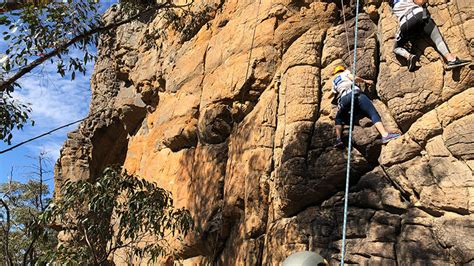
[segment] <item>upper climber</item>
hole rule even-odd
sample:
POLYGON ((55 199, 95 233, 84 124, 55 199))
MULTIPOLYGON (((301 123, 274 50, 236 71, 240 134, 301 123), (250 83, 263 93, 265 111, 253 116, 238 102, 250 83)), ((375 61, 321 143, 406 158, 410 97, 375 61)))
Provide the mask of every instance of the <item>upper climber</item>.
POLYGON ((409 72, 415 70, 416 56, 407 51, 404 47, 411 38, 416 38, 421 32, 428 36, 434 43, 438 51, 442 54, 446 61, 446 69, 448 70, 470 64, 470 60, 464 60, 457 58, 454 54, 450 52, 447 45, 443 39, 439 30, 429 13, 426 7, 428 0, 389 0, 394 14, 399 18, 399 29, 397 33, 394 49, 394 53, 407 59, 409 72))
MULTIPOLYGON (((363 79, 352 75, 349 70, 345 70, 344 66, 337 66, 334 70, 333 88, 332 91, 334 93, 338 103, 338 110, 335 119, 335 125, 336 141, 333 147, 343 147, 342 136, 343 123, 347 123, 347 117, 350 113, 352 85, 354 78, 356 82, 361 82, 371 85, 372 81, 363 79)), ((355 100, 354 105, 356 106, 369 117, 376 128, 382 136, 382 143, 386 143, 400 136, 399 134, 388 133, 381 121, 380 116, 370 100, 360 89, 358 86, 354 86, 355 100)))

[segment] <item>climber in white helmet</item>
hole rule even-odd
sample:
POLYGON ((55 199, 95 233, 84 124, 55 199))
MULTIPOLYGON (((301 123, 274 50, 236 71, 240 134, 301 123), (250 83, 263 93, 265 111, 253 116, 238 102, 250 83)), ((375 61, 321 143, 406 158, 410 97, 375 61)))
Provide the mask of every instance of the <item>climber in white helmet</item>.
MULTIPOLYGON (((354 78, 356 82, 361 82, 371 85, 372 81, 363 79, 359 77, 354 77, 349 70, 345 70, 344 66, 340 65, 335 67, 333 72, 334 76, 333 83, 333 92, 338 103, 338 110, 335 119, 335 126, 336 140, 334 147, 339 148, 343 147, 342 136, 343 124, 347 122, 347 116, 350 114, 352 85, 354 78)), ((354 106, 359 110, 366 114, 371 119, 373 124, 382 136, 382 143, 386 143, 400 136, 400 134, 392 133, 387 132, 381 120, 380 116, 370 100, 360 89, 358 86, 355 86, 355 97, 354 106)))
POLYGON ((399 28, 396 37, 396 41, 394 47, 394 53, 406 59, 409 71, 415 70, 416 56, 408 52, 405 46, 410 40, 417 37, 421 34, 424 34, 430 38, 435 45, 437 50, 441 53, 446 61, 446 69, 448 70, 470 64, 471 60, 464 60, 460 59, 454 54, 450 52, 438 28, 429 13, 426 7, 428 0, 389 0, 389 3, 392 8, 393 13, 399 18, 399 28))

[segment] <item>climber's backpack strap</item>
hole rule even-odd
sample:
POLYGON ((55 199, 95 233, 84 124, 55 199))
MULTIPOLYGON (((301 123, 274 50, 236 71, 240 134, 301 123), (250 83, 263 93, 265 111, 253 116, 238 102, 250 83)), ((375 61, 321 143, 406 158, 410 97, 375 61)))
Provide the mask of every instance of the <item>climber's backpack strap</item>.
POLYGON ((423 8, 422 19, 425 20, 429 19, 430 17, 430 16, 427 9, 427 4, 425 4, 421 7, 423 8))

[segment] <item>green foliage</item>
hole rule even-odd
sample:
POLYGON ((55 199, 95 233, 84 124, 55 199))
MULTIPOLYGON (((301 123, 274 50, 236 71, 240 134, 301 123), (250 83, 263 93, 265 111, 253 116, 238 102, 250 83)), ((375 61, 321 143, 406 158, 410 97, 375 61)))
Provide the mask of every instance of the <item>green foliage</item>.
POLYGON ((14 265, 18 265, 26 263, 34 264, 40 256, 46 254, 57 245, 55 230, 48 229, 42 226, 38 219, 39 214, 43 211, 41 206, 46 206, 50 201, 48 188, 40 181, 30 180, 24 183, 14 181, 0 184, 0 195, 2 199, 9 208, 10 220, 10 228, 7 228, 7 216, 6 209, 2 206, 0 213, 0 224, 2 228, 0 232, 0 244, 2 248, 0 255, 0 261, 4 262, 8 261, 4 249, 7 240, 8 241, 9 251, 14 265), (24 255, 28 252, 28 256, 24 255))
POLYGON ((166 242, 166 238, 173 236, 178 239, 193 227, 193 222, 189 212, 184 209, 174 209, 170 193, 145 180, 113 168, 107 168, 104 172, 102 177, 92 182, 81 180, 76 182, 68 181, 61 185, 61 197, 49 206, 42 216, 43 222, 60 226, 68 237, 68 241, 60 245, 56 251, 50 254, 49 260, 69 264, 92 264, 96 265, 105 263, 111 255, 119 249, 140 258, 147 257, 154 261, 158 256, 172 253, 170 245, 166 242))
MULTIPOLYGON (((29 119, 29 114, 30 110, 29 106, 20 102, 16 101, 11 97, 9 93, 4 93, 0 92, 0 139, 6 142, 10 145, 12 137, 13 137, 12 132, 15 128, 18 129, 22 129, 29 119)), ((32 125, 34 125, 34 121, 31 120, 32 125)))
MULTIPOLYGON (((43 56, 55 50, 75 37, 84 33, 100 23, 100 17, 97 9, 99 4, 92 0, 78 0, 65 3, 61 1, 54 1, 44 6, 25 5, 22 9, 4 14, 0 16, 0 22, 7 30, 3 32, 3 39, 8 42, 8 47, 2 60, 2 69, 5 73, 9 73, 14 69, 20 69, 28 65, 31 61, 43 56)), ((57 72, 63 76, 65 75, 66 71, 86 73, 85 65, 95 58, 89 49, 97 43, 97 35, 91 35, 74 44, 73 47, 80 50, 84 56, 73 56, 68 49, 61 50, 57 56, 55 62, 57 66, 57 72)))
MULTIPOLYGON (((94 51, 97 41, 97 34, 85 35, 68 48, 60 49, 61 46, 93 28, 101 25, 100 15, 98 11, 98 3, 93 0, 81 0, 77 1, 52 1, 48 4, 35 5, 31 3, 22 5, 21 8, 0 15, 0 25, 3 30, 2 36, 8 47, 0 55, 0 80, 6 80, 34 62, 39 58, 50 58, 50 62, 56 65, 57 73, 64 77, 69 72, 71 79, 75 79, 77 73, 86 73, 86 65, 95 59, 94 51)), ((0 91, 0 139, 10 145, 14 128, 21 129, 29 120, 34 126, 34 121, 30 120, 29 114, 31 110, 28 106, 20 102, 13 100, 11 94, 18 85, 16 82, 6 87, 4 91, 0 91)))

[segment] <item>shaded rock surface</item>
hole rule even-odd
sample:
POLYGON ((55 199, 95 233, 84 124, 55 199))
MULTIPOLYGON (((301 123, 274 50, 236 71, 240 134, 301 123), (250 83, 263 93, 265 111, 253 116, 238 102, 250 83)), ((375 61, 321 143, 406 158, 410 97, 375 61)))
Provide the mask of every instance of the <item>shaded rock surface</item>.
MULTIPOLYGON (((68 136, 56 168, 56 183, 59 187, 63 179, 93 179, 108 164, 122 164, 130 172, 154 181, 173 193, 176 205, 188 208, 194 216, 197 229, 178 247, 185 265, 277 265, 295 251, 309 250, 318 252, 332 263, 338 263, 341 246, 343 193, 347 153, 332 147, 335 106, 331 105, 331 81, 333 68, 342 62, 349 66, 354 50, 348 51, 346 40, 353 41, 354 5, 346 5, 348 34, 345 30, 340 3, 334 2, 284 0, 264 1, 216 1, 197 1, 191 10, 197 16, 185 29, 178 30, 166 23, 161 14, 125 25, 101 37, 99 55, 91 82, 93 93, 89 119, 68 136)), ((359 23, 357 75, 374 81, 374 86, 365 88, 389 129, 403 136, 381 147, 377 131, 366 117, 358 119, 354 131, 346 262, 367 265, 429 265, 468 264, 474 262, 474 73, 469 67, 446 72, 439 54, 424 39, 414 44, 413 50, 420 55, 419 69, 409 73, 404 62, 392 54, 396 22, 387 4, 380 1, 366 1, 359 23)), ((453 52, 464 58, 470 58, 474 51, 474 7, 469 0, 436 0, 429 8, 453 52)), ((112 10, 105 18, 112 19, 116 16, 112 10)))

